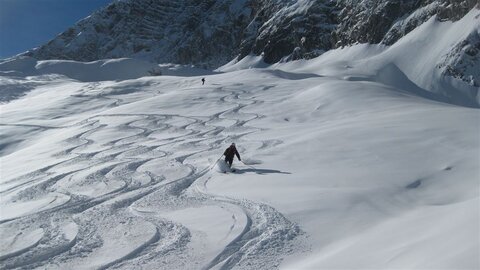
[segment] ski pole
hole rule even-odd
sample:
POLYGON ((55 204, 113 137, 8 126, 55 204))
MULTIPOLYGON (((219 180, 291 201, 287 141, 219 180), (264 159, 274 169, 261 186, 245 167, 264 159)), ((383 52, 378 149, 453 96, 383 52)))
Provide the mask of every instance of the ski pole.
POLYGON ((208 171, 214 168, 214 167, 223 156, 222 154, 211 167, 209 167, 208 171))

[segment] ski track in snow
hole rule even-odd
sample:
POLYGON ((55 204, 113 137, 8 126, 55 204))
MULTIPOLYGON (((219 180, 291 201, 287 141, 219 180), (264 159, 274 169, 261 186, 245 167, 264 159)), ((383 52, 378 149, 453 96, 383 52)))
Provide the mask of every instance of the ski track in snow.
POLYGON ((153 64, 130 59, 105 60, 87 63, 58 60, 39 62, 31 58, 21 58, 0 63, 0 86, 6 86, 0 106, 0 212, 0 269, 274 269, 282 267, 296 269, 479 269, 479 198, 478 179, 479 120, 477 88, 443 75, 437 64, 460 41, 478 34, 480 11, 475 8, 457 22, 441 22, 431 18, 391 46, 360 44, 329 51, 314 59, 293 61, 265 67, 261 56, 249 56, 237 62, 233 61, 207 76, 206 84, 201 86, 198 70, 185 77, 191 68, 181 71, 182 77, 174 76, 176 67, 161 77, 147 76, 153 64), (293 172, 238 167, 238 174, 217 174, 214 163, 232 141, 238 143, 240 152, 260 158, 245 163, 277 166, 293 172))
MULTIPOLYGON (((125 269, 225 269, 238 268, 245 269, 278 267, 282 257, 293 252, 302 233, 299 227, 269 205, 239 198, 231 198, 208 193, 207 185, 212 173, 212 157, 233 140, 238 141, 244 136, 262 130, 247 124, 263 115, 241 112, 245 107, 262 104, 240 85, 234 85, 228 88, 217 88, 214 92, 225 93, 218 101, 231 107, 208 117, 196 117, 171 114, 99 114, 74 124, 57 127, 29 125, 44 129, 73 129, 76 133, 62 142, 62 151, 53 153, 58 162, 2 183, 0 193, 3 199, 12 205, 28 205, 32 201, 36 203, 29 209, 2 215, 0 225, 2 239, 16 233, 15 239, 10 239, 10 251, 6 254, 2 253, 1 268, 6 269, 22 267, 28 268, 49 269, 93 268, 98 269, 116 268, 125 269), (206 256, 199 245, 189 245, 204 237, 200 233, 165 217, 165 213, 173 213, 190 208, 199 209, 214 206, 226 211, 231 224, 225 224, 229 231, 220 239, 223 245, 206 256), (201 164, 190 163, 190 157, 205 155, 211 161, 201 164), (108 252, 113 246, 117 252, 108 252)), ((278 145, 282 141, 251 142, 261 150, 278 145)), ((123 99, 111 99, 113 108, 123 103, 123 99)), ((88 84, 87 89, 92 92, 98 84, 88 84)))

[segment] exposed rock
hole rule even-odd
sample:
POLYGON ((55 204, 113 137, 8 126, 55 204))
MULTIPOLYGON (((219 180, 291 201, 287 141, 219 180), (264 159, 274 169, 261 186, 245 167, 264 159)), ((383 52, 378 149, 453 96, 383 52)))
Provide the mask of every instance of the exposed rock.
POLYGON ((341 9, 338 16, 339 24, 332 36, 335 48, 356 43, 385 43, 389 46, 436 14, 439 20, 450 20, 454 21, 460 19, 478 3, 478 0, 374 0, 338 0, 337 6, 341 9))
POLYGON ((250 34, 247 38, 242 41, 240 58, 252 53, 258 55, 263 54, 265 62, 270 63, 278 62, 283 59, 287 60, 291 60, 303 58, 309 59, 317 56, 323 52, 332 48, 331 43, 331 33, 335 26, 335 2, 329 0, 325 1, 259 1, 259 8, 254 8, 255 15, 246 32, 250 34))
POLYGON ((173 1, 165 0, 143 0, 139 1, 126 0, 115 2, 84 19, 48 43, 27 53, 38 59, 65 59, 83 61, 90 61, 102 58, 111 58, 128 57, 145 59, 156 62, 172 62, 186 64, 192 63, 211 67, 220 65, 234 58, 238 53, 238 48, 244 29, 250 21, 251 11, 246 1, 234 0, 215 1, 211 0, 202 1, 196 0, 173 1))
POLYGON ((134 1, 126 0, 115 2, 81 21, 45 45, 28 52, 27 55, 40 59, 65 59, 83 61, 91 61, 102 58, 130 57, 147 59, 159 62, 171 62, 183 64, 194 64, 206 67, 215 67, 225 63, 239 55, 243 57, 251 53, 264 55, 266 63, 274 63, 289 55, 291 59, 316 57, 320 53, 331 48, 330 33, 335 26, 333 9, 336 4, 330 0, 320 1, 306 0, 302 1, 238 0, 207 1, 191 0, 175 1, 163 0, 159 1, 149 0, 134 1))
POLYGON ((448 0, 438 1, 429 1, 423 1, 424 3, 409 14, 397 20, 385 35, 382 41, 385 45, 390 45, 394 43, 399 39, 435 15, 437 15, 437 19, 443 21, 448 20, 455 21, 460 19, 474 7, 478 0, 452 1, 448 0))
MULTIPOLYGON (((479 31, 472 32, 466 39, 456 44, 452 49, 437 66, 442 71, 443 75, 450 76, 461 80, 474 87, 480 87, 480 35, 479 31)), ((479 93, 472 93, 473 97, 479 93)))
POLYGON ((436 14, 439 20, 456 20, 462 18, 479 0, 279 0, 118 0, 79 22, 46 44, 25 54, 40 59, 64 59, 82 61, 91 61, 100 59, 126 57, 143 59, 159 63, 193 64, 205 68, 213 68, 224 64, 237 57, 242 58, 248 54, 263 55, 264 61, 268 63, 315 57, 330 49, 356 43, 377 43, 392 44, 436 14))
POLYGON ((339 25, 333 33, 333 42, 335 47, 339 47, 356 43, 379 43, 383 38, 393 23, 399 18, 413 11, 418 5, 417 0, 395 1, 361 0, 338 0, 338 6, 342 8, 339 14, 339 25))

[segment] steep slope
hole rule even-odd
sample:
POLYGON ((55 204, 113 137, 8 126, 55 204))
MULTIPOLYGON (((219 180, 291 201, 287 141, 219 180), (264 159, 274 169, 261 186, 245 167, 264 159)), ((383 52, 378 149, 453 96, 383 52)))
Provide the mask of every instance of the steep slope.
MULTIPOLYGON (((391 45, 433 17, 439 21, 456 21, 462 18, 473 8, 480 8, 477 0, 429 0, 387 1, 365 0, 360 1, 352 0, 340 0, 338 5, 343 8, 339 13, 339 24, 332 36, 333 42, 336 47, 359 43, 382 44, 391 45)), ((479 37, 480 27, 478 23, 480 18, 476 18, 476 27, 469 34, 456 40, 450 41, 450 47, 443 55, 439 55, 440 60, 436 65, 441 71, 443 76, 451 76, 468 85, 478 88, 480 84, 479 68, 480 58, 480 41, 479 37)), ((474 97, 478 93, 472 93, 474 97)))
MULTIPOLYGON (((432 101, 407 90, 421 90, 400 71, 402 56, 423 49, 422 41, 407 47, 415 35, 471 28, 476 12, 455 23, 430 21, 403 38, 395 46, 359 45, 330 51, 315 59, 282 63, 262 69, 248 69, 198 76, 157 76, 118 81, 81 81, 62 76, 45 75, 0 77, 0 82, 41 82, 23 97, 0 105, 1 153, 0 206, 1 268, 56 269, 421 269, 476 269, 480 267, 479 216, 479 110, 432 101), (216 162, 232 141, 237 143, 243 162, 233 161, 238 173, 225 174, 215 171, 216 162), (199 81, 206 77, 205 86, 199 81)), ((435 52, 409 61, 435 59, 435 52)), ((428 46, 442 36, 436 35, 424 39, 428 46)), ((69 61, 45 62, 60 68, 69 61)), ((73 67, 80 71, 86 63, 76 63, 73 67)))
POLYGON ((354 81, 375 81, 390 85, 416 95, 443 102, 478 108, 480 104, 480 94, 478 85, 480 57, 478 50, 467 41, 478 42, 480 27, 480 9, 473 9, 461 19, 455 22, 439 22, 435 16, 400 39, 392 46, 364 44, 343 48, 341 54, 330 50, 312 61, 318 64, 312 67, 301 62, 290 63, 300 72, 312 72, 324 75, 346 76, 346 79, 354 81), (342 63, 343 59, 353 59, 354 62, 339 64, 335 70, 322 68, 322 64, 327 66, 332 62, 342 63), (464 73, 456 77, 446 76, 450 72, 464 73), (464 74, 470 74, 467 81, 459 80, 464 74), (459 44, 458 40, 465 40, 459 44), (455 45, 453 51, 451 45, 455 45))
POLYGON ((437 19, 441 21, 456 21, 460 19, 472 9, 479 2, 475 0, 413 0, 399 1, 383 0, 379 1, 375 0, 338 0, 338 7, 341 8, 338 16, 339 20, 338 27, 334 30, 333 41, 336 47, 358 43, 381 43, 391 45, 399 39, 435 15, 438 15, 437 19))
POLYGON ((331 48, 358 43, 384 43, 390 45, 437 13, 439 20, 458 20, 476 5, 476 0, 449 1, 451 0, 398 1, 384 0, 380 1, 366 0, 359 1, 341 0, 324 0, 320 1, 306 0, 289 1, 285 0, 266 1, 262 0, 237 0, 207 1, 185 0, 179 1, 123 0, 114 2, 101 10, 82 20, 47 44, 33 50, 27 54, 38 59, 65 59, 81 61, 90 61, 107 58, 131 57, 142 58, 157 62, 168 62, 203 65, 214 67, 224 64, 237 56, 241 58, 249 54, 263 55, 266 63, 274 63, 288 56, 287 59, 312 58, 331 48))
POLYGON ((224 64, 239 55, 242 57, 252 52, 257 54, 264 53, 266 61, 272 63, 295 52, 295 57, 317 57, 319 48, 326 49, 330 48, 329 34, 333 20, 330 15, 333 4, 329 1, 299 1, 230 0, 210 1, 185 0, 179 1, 159 1, 143 0, 141 1, 117 1, 81 21, 45 45, 28 52, 27 55, 40 59, 68 59, 80 61, 90 61, 106 58, 131 57, 141 58, 157 62, 171 62, 185 64, 194 64, 214 67, 224 64), (294 49, 299 46, 303 47, 301 51, 294 49))
POLYGON ((46 45, 36 49, 27 54, 39 59, 68 59, 82 61, 91 61, 103 58, 111 58, 128 57, 141 58, 156 62, 195 63, 200 64, 217 65, 232 58, 238 45, 241 34, 241 27, 234 27, 248 24, 250 9, 243 9, 246 1, 196 1, 192 0, 176 1, 159 1, 143 0, 141 1, 116 1, 103 9, 82 20, 46 45))
POLYGON ((336 12, 337 8, 334 1, 329 0, 317 1, 308 0, 292 1, 286 1, 260 1, 254 5, 257 7, 253 9, 254 17, 246 29, 247 37, 241 41, 239 59, 240 59, 250 54, 261 55, 266 63, 273 63, 283 60, 308 59, 313 58, 332 48, 331 43, 331 32, 335 28, 336 20, 336 12))
MULTIPOLYGON (((123 0, 115 2, 84 19, 48 43, 24 54, 39 59, 65 59, 81 61, 91 61, 108 58, 132 57, 159 63, 167 62, 185 64, 193 64, 206 68, 218 67, 234 59, 238 61, 251 54, 261 56, 263 61, 270 64, 282 61, 313 58, 331 49, 358 43, 378 43, 391 45, 431 18, 440 21, 455 21, 461 19, 478 3, 474 0, 426 0, 418 1, 364 0, 360 1, 342 0, 298 0, 294 1, 280 0, 271 1, 261 0, 232 0, 210 1, 184 0, 180 1, 123 0)), ((478 64, 480 60, 480 41, 478 27, 467 36, 454 41, 435 64, 445 78, 453 77, 461 88, 471 87, 478 88, 480 84, 478 64)), ((476 97, 475 89, 467 95, 476 97)))

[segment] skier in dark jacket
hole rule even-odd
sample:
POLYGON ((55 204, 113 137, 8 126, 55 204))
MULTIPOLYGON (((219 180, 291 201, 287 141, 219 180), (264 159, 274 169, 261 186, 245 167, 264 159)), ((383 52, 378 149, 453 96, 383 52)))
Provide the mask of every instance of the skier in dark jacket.
POLYGON ((204 85, 205 81, 205 78, 202 78, 201 81, 202 81, 202 85, 204 85))
POLYGON ((235 146, 235 143, 232 143, 225 151, 224 153, 225 157, 225 161, 231 168, 233 161, 235 154, 240 162, 241 160, 240 156, 235 146))

